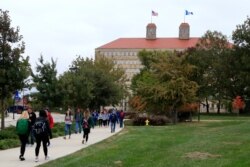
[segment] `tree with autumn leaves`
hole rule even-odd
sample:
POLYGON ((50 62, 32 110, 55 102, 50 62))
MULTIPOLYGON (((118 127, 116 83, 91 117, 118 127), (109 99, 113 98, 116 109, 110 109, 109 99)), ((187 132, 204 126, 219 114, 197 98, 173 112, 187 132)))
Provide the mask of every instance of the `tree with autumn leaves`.
POLYGON ((237 112, 238 115, 240 113, 240 109, 241 111, 245 106, 245 104, 242 98, 240 97, 242 96, 235 96, 237 97, 233 100, 232 105, 233 109, 237 112))
POLYGON ((184 104, 196 102, 196 92, 198 88, 198 84, 190 79, 193 74, 193 71, 195 67, 189 64, 184 62, 184 56, 179 55, 177 52, 173 52, 147 51, 144 50, 139 53, 139 57, 144 67, 139 74, 138 74, 133 78, 131 87, 133 91, 134 95, 130 102, 131 106, 137 109, 155 113, 156 114, 164 113, 172 116, 173 122, 177 122, 177 116, 178 108, 184 104))

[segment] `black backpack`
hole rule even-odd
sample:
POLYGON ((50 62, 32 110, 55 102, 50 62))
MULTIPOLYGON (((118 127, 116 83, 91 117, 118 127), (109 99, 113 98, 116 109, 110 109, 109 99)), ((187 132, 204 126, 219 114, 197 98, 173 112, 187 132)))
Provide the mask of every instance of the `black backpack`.
POLYGON ((116 114, 115 113, 111 113, 110 118, 111 122, 116 122, 116 114))
POLYGON ((34 134, 37 135, 43 134, 47 132, 46 121, 46 120, 39 119, 35 121, 34 126, 34 134))

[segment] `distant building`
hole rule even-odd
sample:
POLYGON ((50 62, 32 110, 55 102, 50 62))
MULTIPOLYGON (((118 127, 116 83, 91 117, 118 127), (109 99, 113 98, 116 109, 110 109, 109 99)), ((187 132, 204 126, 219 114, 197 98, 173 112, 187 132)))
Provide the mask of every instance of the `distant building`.
MULTIPOLYGON (((138 57, 138 53, 144 49, 148 51, 182 51, 188 48, 193 47, 196 45, 199 39, 198 37, 190 37, 190 27, 188 23, 181 23, 179 27, 179 37, 172 38, 166 37, 157 38, 157 26, 153 23, 149 23, 146 27, 146 37, 142 38, 119 38, 115 40, 101 46, 95 49, 95 59, 102 57, 110 58, 114 62, 115 66, 124 69, 125 73, 127 77, 127 82, 125 83, 129 86, 131 84, 131 80, 134 75, 140 72, 140 69, 143 67, 138 57)), ((126 110, 126 100, 123 105, 126 110)))
POLYGON ((161 38, 157 38, 156 34, 157 26, 153 23, 149 23, 146 28, 146 37, 142 38, 120 38, 108 43, 101 46, 95 49, 95 59, 98 59, 100 57, 104 57, 112 59, 116 66, 124 69, 127 76, 127 84, 130 85, 132 77, 139 72, 142 67, 141 63, 137 55, 140 51, 144 49, 150 51, 164 51, 168 50, 172 51, 175 50, 179 51, 184 50, 190 47, 194 47, 200 38, 190 38, 190 28, 188 23, 181 23, 179 30, 179 37, 173 38, 169 38, 165 37, 161 38))

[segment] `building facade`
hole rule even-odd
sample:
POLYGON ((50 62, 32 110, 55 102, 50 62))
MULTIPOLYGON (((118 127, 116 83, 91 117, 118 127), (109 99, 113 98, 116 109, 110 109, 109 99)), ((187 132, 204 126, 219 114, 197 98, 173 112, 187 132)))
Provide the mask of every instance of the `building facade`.
POLYGON ((150 51, 164 51, 168 50, 171 51, 175 50, 179 51, 184 50, 190 47, 194 47, 200 38, 190 38, 189 36, 190 32, 190 28, 188 23, 181 23, 179 30, 179 37, 173 38, 157 38, 156 33, 157 35, 157 26, 153 23, 149 23, 146 27, 146 37, 142 38, 120 38, 108 43, 101 46, 95 49, 95 59, 98 59, 100 57, 105 57, 110 59, 114 61, 115 66, 124 69, 125 73, 127 77, 126 85, 130 85, 132 77, 139 72, 142 67, 141 63, 138 57, 138 53, 144 49, 150 51))
MULTIPOLYGON (((95 58, 96 60, 101 57, 105 57, 110 59, 114 62, 115 66, 124 69, 127 78, 126 83, 127 86, 130 86, 132 77, 136 74, 139 73, 141 68, 143 67, 138 57, 138 53, 144 49, 148 51, 182 51, 188 48, 193 47, 198 43, 199 39, 198 37, 190 37, 190 27, 188 23, 181 23, 179 27, 179 36, 175 38, 162 37, 158 38, 157 35, 157 26, 153 23, 149 23, 146 27, 146 36, 141 38, 119 38, 115 40, 101 46, 95 49, 95 58)), ((124 105, 123 109, 126 109, 126 104, 122 104, 124 105)), ((125 99, 124 103, 127 103, 125 99)))

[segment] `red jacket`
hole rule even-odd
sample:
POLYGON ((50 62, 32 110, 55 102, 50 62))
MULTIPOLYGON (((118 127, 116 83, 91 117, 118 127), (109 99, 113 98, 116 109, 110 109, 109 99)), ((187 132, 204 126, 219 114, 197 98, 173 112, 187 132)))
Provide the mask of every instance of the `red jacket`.
POLYGON ((48 115, 47 115, 49 123, 50 128, 53 128, 54 126, 54 121, 52 116, 50 112, 48 112, 48 115))

